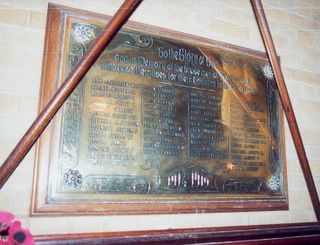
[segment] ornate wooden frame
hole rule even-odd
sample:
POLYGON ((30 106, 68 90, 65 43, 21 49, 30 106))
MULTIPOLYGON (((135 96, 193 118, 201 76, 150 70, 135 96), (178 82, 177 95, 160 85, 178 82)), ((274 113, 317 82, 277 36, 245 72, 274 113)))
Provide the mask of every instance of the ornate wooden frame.
MULTIPOLYGON (((103 201, 100 203, 76 203, 72 202, 60 203, 49 203, 47 189, 49 176, 48 175, 50 164, 51 149, 54 144, 54 129, 59 120, 54 119, 46 130, 41 136, 37 145, 37 153, 35 169, 32 205, 31 209, 32 215, 63 215, 70 214, 74 215, 89 214, 141 214, 178 213, 209 212, 227 212, 267 210, 284 210, 288 209, 288 200, 284 197, 264 198, 257 197, 257 199, 248 197, 244 200, 239 196, 239 200, 234 198, 229 200, 205 199, 180 201, 175 202, 149 198, 145 201, 131 203, 119 202, 115 203, 103 201)), ((81 22, 86 20, 99 21, 105 21, 110 19, 110 17, 81 10, 50 4, 48 11, 43 67, 39 111, 43 110, 58 87, 65 68, 62 64, 62 60, 66 51, 63 28, 67 29, 73 19, 81 22)), ((262 59, 267 60, 265 53, 251 50, 241 47, 194 36, 161 28, 129 21, 125 27, 141 30, 146 30, 163 36, 173 37, 179 40, 188 41, 192 40, 192 43, 212 45, 216 47, 233 50, 237 52, 262 59)), ((283 159, 284 189, 286 189, 286 172, 284 139, 283 116, 282 110, 280 110, 280 119, 282 154, 280 159, 283 159)))

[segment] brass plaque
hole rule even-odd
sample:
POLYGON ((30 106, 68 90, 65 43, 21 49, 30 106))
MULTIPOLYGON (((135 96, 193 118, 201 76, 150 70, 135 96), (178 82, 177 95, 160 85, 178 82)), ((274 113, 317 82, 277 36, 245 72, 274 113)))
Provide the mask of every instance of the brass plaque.
MULTIPOLYGON (((232 201, 271 200, 278 202, 286 200, 285 160, 283 156, 282 126, 282 111, 272 70, 265 56, 259 53, 227 45, 194 39, 180 38, 167 32, 144 30, 134 24, 121 30, 108 47, 102 54, 64 105, 53 130, 47 198, 47 203, 147 203, 151 201, 163 203, 178 202, 214 202, 220 200, 232 201)), ((104 24, 96 20, 86 20, 68 17, 64 25, 62 66, 60 82, 69 74, 100 32, 104 24)))

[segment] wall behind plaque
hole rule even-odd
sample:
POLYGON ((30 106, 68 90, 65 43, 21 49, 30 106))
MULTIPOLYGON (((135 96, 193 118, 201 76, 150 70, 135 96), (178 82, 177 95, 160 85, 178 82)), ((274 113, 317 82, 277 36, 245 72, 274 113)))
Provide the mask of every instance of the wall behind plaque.
MULTIPOLYGON (((43 234, 111 231, 139 230, 237 225, 267 224, 292 222, 315 221, 315 217, 289 131, 286 124, 286 139, 289 194, 289 211, 234 213, 202 214, 123 216, 47 217, 29 217, 35 151, 33 148, 0 192, 0 210, 12 211, 34 234, 43 234)), ((48 0, 0 0, 0 162, 2 163, 36 116, 37 109, 47 5, 48 0)), ((320 55, 320 2, 316 0, 262 0, 272 32, 287 84, 318 190, 320 187, 320 63, 318 59, 320 55)), ((163 0, 159 1, 145 0, 131 19, 137 21, 197 35, 258 50, 264 50, 253 15, 249 0, 163 0)), ((123 0, 52 0, 51 2, 81 9, 112 15, 121 4, 123 0)))

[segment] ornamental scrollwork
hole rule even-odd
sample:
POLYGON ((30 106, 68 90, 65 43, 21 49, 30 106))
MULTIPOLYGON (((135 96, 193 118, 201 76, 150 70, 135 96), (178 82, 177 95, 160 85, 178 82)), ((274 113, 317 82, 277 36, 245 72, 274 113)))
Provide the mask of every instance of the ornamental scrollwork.
POLYGON ((264 192, 265 188, 265 181, 262 179, 246 179, 242 178, 236 179, 237 178, 233 179, 226 179, 223 183, 222 187, 224 193, 257 193, 264 192))
POLYGON ((151 36, 143 34, 139 34, 130 32, 121 31, 120 34, 122 36, 121 39, 124 39, 123 44, 124 46, 133 48, 138 49, 147 49, 152 47, 153 43, 153 39, 151 36))
POLYGON ((84 181, 84 191, 91 193, 127 193, 144 194, 150 192, 150 184, 148 180, 143 176, 129 175, 88 175, 84 181))

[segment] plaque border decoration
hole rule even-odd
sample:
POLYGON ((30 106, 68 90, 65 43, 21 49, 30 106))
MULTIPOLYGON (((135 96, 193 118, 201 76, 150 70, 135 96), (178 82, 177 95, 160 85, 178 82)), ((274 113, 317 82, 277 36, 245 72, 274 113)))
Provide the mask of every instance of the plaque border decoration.
MULTIPOLYGON (((37 144, 37 153, 35 169, 31 211, 32 215, 85 215, 92 214, 96 215, 113 214, 153 214, 176 213, 230 212, 268 210, 288 210, 286 165, 284 144, 282 144, 281 156, 283 160, 284 195, 280 197, 264 199, 260 198, 253 200, 249 198, 243 198, 240 200, 203 200, 181 201, 177 202, 156 200, 145 202, 134 203, 124 202, 109 203, 104 200, 100 203, 86 203, 82 202, 76 203, 72 202, 52 203, 48 199, 48 177, 50 157, 55 124, 57 120, 53 119, 46 130, 42 134, 37 144)), ((59 85, 61 74, 64 68, 61 66, 64 40, 64 24, 67 18, 71 18, 92 21, 98 21, 104 23, 110 18, 103 15, 57 5, 50 4, 48 10, 44 55, 43 60, 42 79, 39 110, 41 111, 50 100, 59 85)), ((130 28, 143 30, 154 33, 160 34, 166 37, 175 37, 180 40, 187 41, 193 40, 191 43, 212 45, 268 60, 265 53, 233 45, 207 39, 148 25, 133 22, 129 22, 125 25, 130 28)), ((284 142, 283 113, 280 112, 281 142, 284 142)), ((65 173, 78 179, 81 178, 81 174, 77 172, 65 173)))

